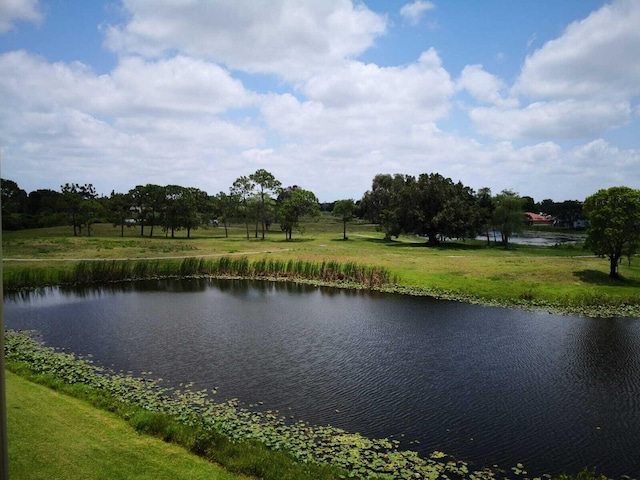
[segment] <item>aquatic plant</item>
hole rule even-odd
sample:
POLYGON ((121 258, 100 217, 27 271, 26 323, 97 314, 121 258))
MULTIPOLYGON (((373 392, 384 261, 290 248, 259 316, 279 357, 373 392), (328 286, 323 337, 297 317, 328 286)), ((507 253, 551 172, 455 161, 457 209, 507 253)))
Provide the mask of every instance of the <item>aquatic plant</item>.
MULTIPOLYGON (((211 397, 216 391, 192 390, 190 384, 177 389, 163 386, 161 380, 153 380, 146 371, 137 377, 103 368, 86 359, 45 346, 30 332, 7 331, 5 345, 7 367, 18 373, 26 371, 52 387, 72 386, 71 393, 91 401, 95 405, 116 412, 140 430, 183 445, 194 452, 250 474, 268 478, 302 478, 299 474, 285 473, 281 463, 278 471, 264 474, 270 468, 238 467, 238 455, 256 455, 245 452, 257 444, 276 455, 284 455, 288 462, 313 472, 304 478, 419 479, 471 479, 476 480, 518 478, 528 479, 524 466, 518 464, 509 472, 485 468, 474 471, 469 464, 455 459, 437 450, 424 459, 415 452, 399 450, 399 441, 390 439, 371 439, 330 426, 315 426, 300 420, 293 422, 276 411, 261 411, 243 406, 236 398, 218 403, 211 397)), ((264 458, 260 461, 266 465, 274 462, 264 458)))

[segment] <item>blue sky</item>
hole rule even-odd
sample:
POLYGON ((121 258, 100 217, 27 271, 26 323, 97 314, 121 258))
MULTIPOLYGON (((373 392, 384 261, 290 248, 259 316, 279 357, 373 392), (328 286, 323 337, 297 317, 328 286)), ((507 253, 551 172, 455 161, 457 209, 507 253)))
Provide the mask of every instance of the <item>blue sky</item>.
POLYGON ((640 4, 638 0, 406 1, 293 0, 243 1, 109 0, 105 2, 74 0, 11 0, 0 3, 0 147, 2 151, 2 177, 12 179, 27 191, 43 188, 59 189, 64 182, 93 183, 100 193, 125 192, 139 183, 176 184, 199 187, 211 194, 227 190, 236 178, 265 167, 286 185, 295 184, 314 191, 321 201, 361 197, 377 173, 440 173, 473 188, 512 189, 537 200, 582 199, 602 188, 621 184, 640 189, 640 4))

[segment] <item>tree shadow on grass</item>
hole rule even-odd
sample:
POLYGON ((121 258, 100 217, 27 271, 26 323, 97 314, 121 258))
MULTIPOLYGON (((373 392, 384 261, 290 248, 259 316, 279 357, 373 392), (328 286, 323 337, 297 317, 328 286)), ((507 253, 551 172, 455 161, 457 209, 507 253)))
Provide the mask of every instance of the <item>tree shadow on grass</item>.
POLYGON ((373 238, 362 238, 361 240, 372 243, 395 248, 406 248, 408 249, 417 248, 442 251, 457 251, 464 250, 468 251, 483 250, 487 248, 485 244, 481 243, 467 243, 460 241, 455 241, 443 242, 436 245, 430 245, 426 241, 402 242, 395 240, 388 240, 373 238))
POLYGON ((605 286, 640 287, 640 281, 625 278, 621 276, 617 279, 612 279, 606 272, 590 269, 583 270, 574 272, 574 275, 583 282, 591 284, 605 286))

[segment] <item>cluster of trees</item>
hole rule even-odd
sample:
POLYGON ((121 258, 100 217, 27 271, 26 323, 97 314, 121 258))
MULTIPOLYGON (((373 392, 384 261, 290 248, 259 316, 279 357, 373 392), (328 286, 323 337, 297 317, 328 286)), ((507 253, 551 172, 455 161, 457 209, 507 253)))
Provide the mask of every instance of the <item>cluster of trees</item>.
POLYGON ((293 230, 300 229, 300 218, 305 215, 318 216, 320 211, 318 200, 313 193, 296 186, 281 188, 281 183, 268 171, 261 169, 252 174, 238 178, 229 189, 229 193, 222 192, 212 196, 197 188, 174 185, 161 186, 153 184, 139 185, 125 193, 112 192, 110 196, 98 196, 92 184, 63 184, 59 192, 51 190, 38 190, 28 194, 13 181, 2 179, 2 229, 16 229, 66 225, 72 225, 74 237, 84 233, 91 235, 92 225, 99 222, 110 222, 121 227, 122 236, 126 227, 139 226, 141 235, 153 236, 156 226, 168 236, 174 237, 176 231, 185 229, 189 238, 192 231, 205 224, 223 224, 227 235, 230 221, 241 221, 245 224, 247 239, 250 235, 250 224, 255 223, 255 237, 261 229, 263 240, 267 229, 277 220, 287 239, 291 239, 293 230))
MULTIPOLYGON (((424 237, 429 244, 436 244, 447 238, 473 238, 484 233, 490 243, 490 232, 500 232, 502 243, 507 246, 512 235, 522 230, 525 222, 524 211, 543 212, 556 218, 560 226, 575 226, 575 222, 584 217, 587 221, 587 246, 597 255, 610 258, 610 277, 618 277, 618 266, 623 256, 630 258, 640 249, 640 191, 625 187, 614 187, 598 191, 583 202, 575 201, 554 202, 548 199, 536 204, 532 197, 521 197, 510 189, 493 196, 488 187, 477 191, 436 173, 417 176, 380 174, 374 177, 371 187, 358 202, 351 199, 322 204, 323 210, 330 211, 343 222, 343 236, 347 240, 346 225, 355 215, 377 224, 387 240, 406 232, 424 237)), ((173 237, 177 230, 186 230, 189 238, 192 230, 204 224, 221 222, 227 235, 230 221, 244 222, 247 239, 253 224, 256 238, 265 238, 265 231, 277 221, 287 240, 291 239, 293 230, 301 230, 300 221, 303 216, 318 217, 321 206, 314 193, 294 185, 286 188, 269 172, 261 168, 251 175, 238 177, 227 193, 222 192, 212 196, 197 188, 174 185, 162 186, 151 184, 137 186, 126 193, 111 193, 110 197, 98 196, 92 184, 62 184, 60 191, 37 190, 28 194, 13 181, 1 179, 2 229, 16 229, 63 225, 72 225, 74 235, 91 234, 92 224, 99 222, 110 222, 121 227, 122 236, 126 226, 139 226, 141 235, 153 236, 155 226, 173 237)))
POLYGON ((482 188, 477 192, 459 182, 455 183, 439 174, 435 173, 415 176, 399 174, 391 175, 387 174, 374 176, 372 188, 364 194, 360 205, 364 217, 378 224, 388 240, 402 233, 410 233, 425 237, 428 243, 434 245, 446 238, 473 238, 482 233, 486 234, 489 242, 491 229, 500 231, 503 244, 507 246, 512 235, 522 230, 524 226, 525 200, 511 190, 505 190, 493 197, 489 188, 482 188))

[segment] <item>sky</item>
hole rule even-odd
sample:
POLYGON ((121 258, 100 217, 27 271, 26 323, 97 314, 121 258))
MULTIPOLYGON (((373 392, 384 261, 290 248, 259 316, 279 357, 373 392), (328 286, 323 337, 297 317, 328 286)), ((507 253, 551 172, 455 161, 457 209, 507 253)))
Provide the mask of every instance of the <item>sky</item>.
POLYGON ((28 192, 43 188, 58 190, 65 183, 92 183, 100 194, 123 192, 147 183, 196 187, 212 194, 227 192, 236 178, 265 168, 286 186, 295 185, 313 191, 322 202, 362 197, 376 174, 437 173, 477 190, 488 186, 495 195, 506 188, 538 200, 582 200, 600 189, 621 185, 640 189, 640 0, 360 0, 0 0, 0 128, 1 174, 28 192))

